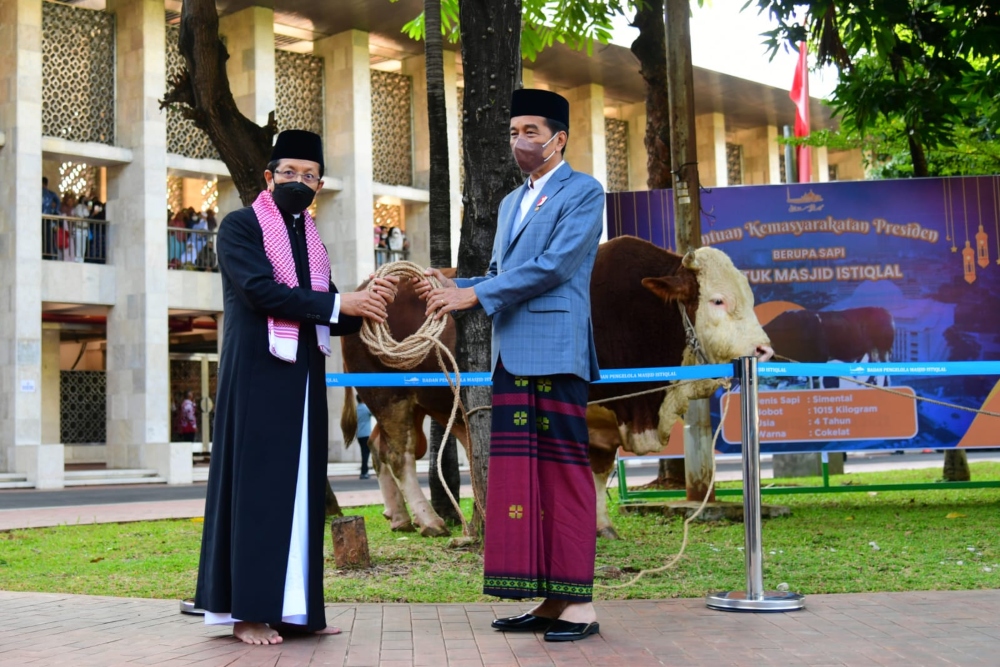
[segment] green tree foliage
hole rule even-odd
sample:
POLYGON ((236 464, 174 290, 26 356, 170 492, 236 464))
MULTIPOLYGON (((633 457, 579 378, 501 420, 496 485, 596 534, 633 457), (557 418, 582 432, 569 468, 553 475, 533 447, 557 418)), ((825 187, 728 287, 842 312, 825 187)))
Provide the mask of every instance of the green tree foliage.
POLYGON ((953 173, 961 154, 979 152, 966 142, 991 141, 1000 127, 1000 13, 994 0, 749 0, 744 8, 754 5, 777 21, 777 28, 764 34, 773 53, 784 44, 807 41, 818 56, 818 65, 835 64, 841 76, 832 98, 833 107, 844 123, 848 138, 885 137, 895 175, 911 174, 917 176, 953 173), (897 141, 904 139, 909 160, 901 159, 897 141))
MULTIPOLYGON (((607 44, 611 38, 611 23, 614 17, 643 4, 642 0, 522 0, 522 13, 521 49, 523 57, 533 61, 542 50, 557 43, 567 44, 577 49, 586 49, 588 55, 592 55, 594 43, 607 44)), ((442 33, 452 42, 457 42, 460 34, 458 0, 441 0, 441 21, 442 33)), ((422 40, 426 32, 425 14, 421 14, 404 26, 403 32, 415 40, 422 40)))

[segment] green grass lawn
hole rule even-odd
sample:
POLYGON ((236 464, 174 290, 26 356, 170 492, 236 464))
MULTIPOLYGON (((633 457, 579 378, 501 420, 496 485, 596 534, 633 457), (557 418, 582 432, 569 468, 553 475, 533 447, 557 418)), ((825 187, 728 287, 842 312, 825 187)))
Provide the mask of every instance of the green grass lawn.
MULTIPOLYGON (((765 496, 765 502, 790 506, 792 516, 764 521, 764 584, 769 589, 786 582, 793 591, 805 594, 911 590, 1000 588, 1000 489, 980 489, 765 496)), ((199 519, 16 530, 0 534, 0 589, 175 599, 192 596, 195 585, 202 524, 199 519)), ((378 506, 347 510, 365 517, 374 568, 366 572, 337 571, 329 557, 325 585, 327 602, 469 602, 490 599, 480 593, 482 564, 479 554, 448 548, 446 540, 390 532, 378 506)), ((693 523, 686 555, 673 570, 642 579, 636 586, 620 590, 597 589, 599 599, 688 597, 745 587, 742 523, 693 523)), ((617 584, 639 569, 659 566, 679 550, 683 521, 656 516, 618 516, 612 493, 611 513, 622 541, 598 541, 598 583, 617 584)), ((934 481, 940 474, 937 469, 837 476, 830 483, 872 484, 934 481)), ((973 463, 973 479, 1000 479, 999 463, 973 463)), ((797 485, 818 483, 818 479, 795 479, 797 485)))

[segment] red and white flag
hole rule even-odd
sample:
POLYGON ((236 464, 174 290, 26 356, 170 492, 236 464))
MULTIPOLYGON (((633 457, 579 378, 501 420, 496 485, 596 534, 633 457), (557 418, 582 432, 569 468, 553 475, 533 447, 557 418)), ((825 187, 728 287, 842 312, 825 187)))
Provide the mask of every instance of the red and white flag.
MULTIPOLYGON (((810 133, 809 96, 808 75, 807 50, 805 41, 799 44, 799 57, 790 93, 790 97, 796 107, 796 114, 794 132, 796 137, 807 137, 810 133)), ((798 146, 796 150, 798 167, 798 182, 810 182, 812 175, 811 146, 798 146)))

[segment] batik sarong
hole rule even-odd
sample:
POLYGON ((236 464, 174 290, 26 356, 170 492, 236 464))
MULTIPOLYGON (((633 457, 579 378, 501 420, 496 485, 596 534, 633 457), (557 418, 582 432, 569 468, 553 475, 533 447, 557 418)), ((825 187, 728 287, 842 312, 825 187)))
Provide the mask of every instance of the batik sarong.
POLYGON ((596 503, 594 483, 588 457, 588 433, 586 423, 587 382, 575 376, 516 377, 507 372, 499 361, 493 379, 492 434, 490 448, 485 536, 484 593, 505 598, 540 597, 578 602, 591 601, 596 543, 596 503))

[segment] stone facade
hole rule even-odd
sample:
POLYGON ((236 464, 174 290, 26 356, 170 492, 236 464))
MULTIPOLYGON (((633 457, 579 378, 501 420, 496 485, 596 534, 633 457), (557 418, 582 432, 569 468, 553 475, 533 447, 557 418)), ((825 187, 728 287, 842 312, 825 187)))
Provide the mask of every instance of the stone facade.
MULTIPOLYGON (((192 479, 190 443, 171 443, 170 316, 213 316, 218 323, 219 347, 223 325, 221 283, 218 273, 167 270, 166 202, 176 208, 204 184, 217 182, 219 218, 242 205, 227 172, 204 135, 173 112, 158 109, 170 75, 182 66, 176 46, 178 26, 166 24, 164 0, 107 0, 104 14, 91 16, 103 39, 112 29, 115 48, 114 88, 112 125, 94 137, 65 131, 43 132, 43 0, 0 0, 0 201, 0 386, 0 473, 18 475, 41 489, 63 485, 65 462, 104 460, 110 468, 149 468, 173 484, 192 479), (45 174, 53 184, 68 163, 83 165, 95 189, 106 194, 109 238, 107 265, 42 261, 39 180, 45 174), (74 361, 90 372, 106 372, 106 445, 63 447, 60 425, 60 376, 74 361), (106 321, 106 341, 89 349, 82 363, 51 316, 66 307, 106 321)), ((412 260, 429 264, 429 150, 424 56, 406 56, 382 66, 393 71, 372 73, 382 45, 361 30, 309 37, 302 54, 275 50, 275 10, 253 6, 220 18, 220 31, 230 55, 226 68, 239 110, 261 125, 277 107, 279 122, 311 127, 325 135, 326 185, 317 199, 317 223, 329 249, 334 279, 342 289, 351 289, 374 270, 372 231, 376 202, 396 212, 410 239, 412 260), (287 106, 290 94, 309 98, 308 112, 287 106), (373 95, 373 81, 384 93, 373 95)), ((525 86, 557 90, 571 101, 571 131, 566 157, 573 167, 616 189, 646 189, 645 104, 607 99, 604 86, 592 82, 564 90, 527 67, 521 75, 525 86), (614 166, 609 171, 609 135, 614 166)), ((727 131, 726 118, 718 112, 697 118, 700 174, 705 187, 726 184, 726 141, 741 146, 744 183, 774 183, 780 180, 778 129, 773 126, 727 131)), ((447 50, 444 66, 451 176, 452 262, 456 263, 462 211, 462 75, 454 52, 447 50)), ((859 159, 814 150, 815 170, 824 179, 833 166, 840 179, 860 177, 859 159)), ((328 437, 333 461, 357 457, 357 448, 345 450, 335 416, 328 437)), ((329 390, 331 415, 340 414, 342 390, 329 390)), ((327 369, 340 372, 339 345, 327 369)))

